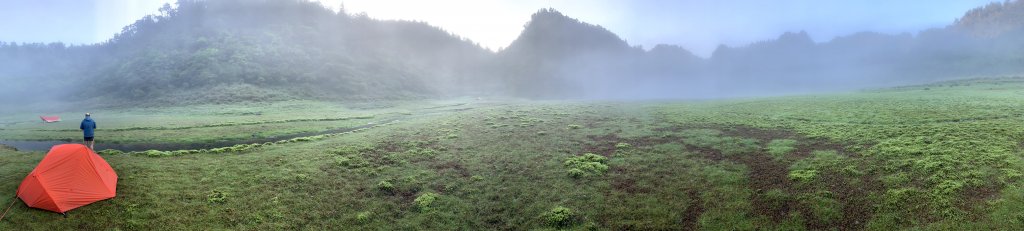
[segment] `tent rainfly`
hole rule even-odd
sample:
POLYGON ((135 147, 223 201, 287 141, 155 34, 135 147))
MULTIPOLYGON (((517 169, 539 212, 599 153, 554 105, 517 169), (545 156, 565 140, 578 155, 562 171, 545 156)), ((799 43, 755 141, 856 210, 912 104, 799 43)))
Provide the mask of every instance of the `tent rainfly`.
POLYGON ((60 144, 52 147, 35 169, 26 176, 19 186, 16 195, 30 207, 61 213, 98 201, 113 198, 116 194, 117 174, 106 161, 86 146, 79 144, 60 144))

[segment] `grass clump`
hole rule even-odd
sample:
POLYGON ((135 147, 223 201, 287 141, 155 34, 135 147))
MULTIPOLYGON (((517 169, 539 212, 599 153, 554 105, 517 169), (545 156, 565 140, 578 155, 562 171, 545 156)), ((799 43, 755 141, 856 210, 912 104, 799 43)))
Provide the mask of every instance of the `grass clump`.
POLYGON ((356 221, 360 223, 369 223, 369 222, 371 219, 372 213, 368 211, 364 211, 356 214, 356 221))
POLYGON ((797 142, 796 140, 788 139, 777 139, 770 141, 767 145, 767 153, 777 160, 781 160, 788 154, 795 150, 796 148, 795 146, 797 142))
POLYGON ((594 175, 603 175, 610 168, 607 164, 608 159, 605 157, 591 153, 587 153, 580 156, 571 157, 563 163, 569 169, 567 173, 572 177, 577 178, 594 175))
POLYGON ((541 215, 542 220, 548 225, 555 228, 564 228, 569 227, 576 223, 577 217, 573 210, 562 206, 557 206, 541 215))
POLYGON ((427 193, 422 194, 413 200, 416 207, 419 211, 428 211, 430 208, 431 204, 435 202, 438 198, 438 194, 434 193, 427 192, 427 193))
POLYGON ((210 194, 207 195, 207 201, 211 203, 215 203, 220 204, 224 203, 227 201, 228 193, 217 190, 213 190, 210 194))
POLYGON ((335 162, 340 166, 352 169, 362 168, 370 165, 369 161, 365 160, 364 158, 357 156, 340 156, 335 158, 335 162))
POLYGON ((790 180, 797 181, 803 183, 807 183, 813 181, 816 177, 819 171, 815 170, 800 169, 798 170, 793 170, 789 172, 788 177, 790 180))
POLYGON ((575 178, 580 178, 586 176, 587 174, 586 172, 580 169, 576 168, 572 168, 567 171, 567 173, 570 177, 575 178))
POLYGON ((97 154, 104 155, 119 155, 125 153, 121 151, 113 149, 107 149, 99 151, 98 150, 97 154))
POLYGON ((437 155, 440 151, 430 148, 425 148, 413 147, 415 148, 411 148, 405 152, 405 153, 409 154, 413 156, 433 156, 437 155))
POLYGON ((382 180, 376 184, 376 188, 381 191, 388 192, 392 192, 396 189, 395 188, 394 184, 389 181, 385 180, 382 180))
POLYGON ((825 151, 820 150, 812 152, 813 156, 796 162, 789 167, 790 171, 788 175, 789 179, 800 182, 805 183, 813 181, 819 173, 826 172, 832 173, 837 172, 843 172, 851 175, 862 174, 860 171, 853 167, 847 165, 843 165, 842 161, 846 159, 833 150, 827 150, 825 151))
POLYGON ((349 155, 357 155, 363 152, 369 151, 373 148, 368 147, 354 146, 349 145, 351 146, 343 146, 329 152, 338 155, 344 156, 349 155))
POLYGON ((171 154, 172 153, 163 151, 155 150, 146 150, 148 151, 144 151, 141 153, 147 156, 152 157, 170 156, 171 154))
POLYGON ((616 149, 627 149, 633 147, 628 143, 622 142, 615 144, 616 149))

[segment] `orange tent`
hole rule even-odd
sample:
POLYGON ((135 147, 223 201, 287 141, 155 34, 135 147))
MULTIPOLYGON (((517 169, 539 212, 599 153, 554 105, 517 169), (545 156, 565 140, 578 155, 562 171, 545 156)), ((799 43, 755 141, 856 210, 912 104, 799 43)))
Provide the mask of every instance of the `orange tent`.
POLYGON ((61 118, 58 116, 40 116, 41 119, 47 123, 50 123, 57 122, 61 121, 61 118))
POLYGON ((94 202, 114 197, 118 177, 114 171, 107 162, 86 146, 79 144, 64 144, 54 146, 38 165, 21 183, 17 192, 18 197, 31 207, 62 213, 94 202))

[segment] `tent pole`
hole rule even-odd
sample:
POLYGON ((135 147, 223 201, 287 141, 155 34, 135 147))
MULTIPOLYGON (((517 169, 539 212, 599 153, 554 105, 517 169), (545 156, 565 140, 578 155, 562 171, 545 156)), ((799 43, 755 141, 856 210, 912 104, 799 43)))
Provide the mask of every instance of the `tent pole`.
POLYGON ((6 208, 2 214, 0 214, 0 221, 2 221, 6 214, 14 204, 17 200, 17 196, 16 194, 13 198, 12 196, 12 203, 6 208))

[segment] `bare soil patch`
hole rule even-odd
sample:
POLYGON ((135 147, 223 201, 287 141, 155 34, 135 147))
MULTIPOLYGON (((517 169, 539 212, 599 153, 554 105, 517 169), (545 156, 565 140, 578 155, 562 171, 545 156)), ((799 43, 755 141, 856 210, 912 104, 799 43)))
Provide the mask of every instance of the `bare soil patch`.
MULTIPOLYGON (((609 156, 615 153, 615 144, 622 142, 639 147, 676 142, 682 144, 683 138, 672 134, 688 129, 713 129, 721 131, 723 136, 756 139, 762 146, 776 139, 787 139, 798 140, 794 150, 782 160, 774 160, 763 148, 759 152, 736 155, 726 155, 715 149, 683 144, 686 149, 712 161, 729 161, 742 164, 748 167, 748 186, 754 193, 751 199, 754 213, 779 222, 789 218, 791 213, 799 213, 804 217, 808 228, 818 230, 822 229, 861 230, 872 215, 872 204, 869 198, 870 194, 882 191, 882 185, 874 174, 866 173, 857 177, 849 177, 836 172, 823 172, 819 175, 822 182, 815 183, 814 187, 797 185, 788 178, 789 168, 793 161, 811 156, 815 150, 833 150, 842 155, 849 157, 859 157, 856 153, 848 152, 843 144, 821 139, 808 138, 791 131, 779 129, 763 129, 745 126, 702 125, 698 126, 676 126, 657 128, 653 130, 669 134, 658 137, 648 137, 632 139, 623 139, 613 133, 601 136, 587 136, 595 145, 584 145, 584 151, 609 156), (826 190, 834 194, 837 200, 841 205, 842 217, 829 222, 821 222, 814 218, 812 211, 808 204, 800 202, 796 195, 813 193, 819 190, 826 190), (781 201, 777 198, 771 198, 765 194, 773 190, 780 190, 789 196, 781 201)), ((703 208, 688 208, 682 221, 686 229, 697 229, 696 225, 703 208)), ((628 180, 615 178, 612 182, 614 189, 630 193, 638 193, 635 183, 628 180)), ((697 198, 699 191, 691 190, 687 194, 697 198)))

